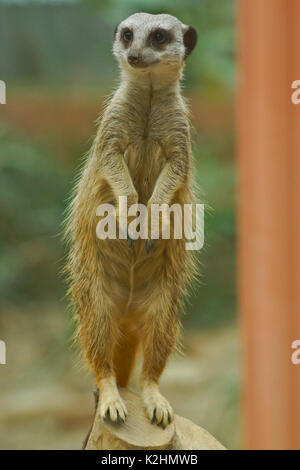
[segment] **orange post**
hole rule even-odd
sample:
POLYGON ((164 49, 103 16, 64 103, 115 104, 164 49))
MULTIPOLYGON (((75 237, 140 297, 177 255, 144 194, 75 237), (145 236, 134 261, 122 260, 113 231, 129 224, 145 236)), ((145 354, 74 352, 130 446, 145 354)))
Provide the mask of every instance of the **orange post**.
POLYGON ((300 106, 291 103, 291 85, 294 80, 300 80, 300 2, 296 0, 237 0, 238 90, 237 132, 238 136, 238 246, 239 268, 238 276, 239 304, 242 332, 243 364, 243 407, 245 447, 251 449, 300 449, 300 367, 291 362, 293 340, 300 338, 300 106))

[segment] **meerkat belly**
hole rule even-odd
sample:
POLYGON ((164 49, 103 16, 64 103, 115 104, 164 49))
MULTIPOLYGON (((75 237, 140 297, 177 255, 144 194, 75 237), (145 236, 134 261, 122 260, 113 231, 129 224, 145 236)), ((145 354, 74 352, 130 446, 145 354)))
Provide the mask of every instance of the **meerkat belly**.
MULTIPOLYGON (((101 254, 106 258, 102 263, 111 292, 114 292, 114 300, 120 311, 137 312, 142 308, 140 304, 146 293, 150 294, 154 283, 159 283, 162 270, 162 264, 166 265, 166 244, 174 246, 174 251, 178 252, 178 245, 182 245, 182 240, 158 240, 149 255, 145 247, 145 240, 137 239, 134 243, 134 249, 129 249, 127 240, 106 240, 100 243, 103 250, 105 244, 105 251, 101 254)), ((124 151, 124 156, 135 188, 139 196, 139 203, 147 205, 148 201, 152 194, 156 182, 166 161, 166 157, 161 145, 152 138, 136 138, 124 151)), ((173 269, 173 260, 168 256, 168 264, 165 268, 173 269)))
POLYGON ((127 164, 135 187, 139 196, 139 202, 146 205, 153 191, 155 183, 161 171, 166 159, 162 148, 160 144, 151 138, 140 138, 135 140, 135 142, 129 145, 126 150, 124 156, 127 164))

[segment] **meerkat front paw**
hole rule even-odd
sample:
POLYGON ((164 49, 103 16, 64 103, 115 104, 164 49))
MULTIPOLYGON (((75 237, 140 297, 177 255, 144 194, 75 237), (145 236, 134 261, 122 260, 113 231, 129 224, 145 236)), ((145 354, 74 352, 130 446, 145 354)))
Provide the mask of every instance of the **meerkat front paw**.
POLYGON ((111 400, 100 402, 100 414, 102 419, 105 420, 109 420, 117 424, 121 424, 121 423, 125 422, 127 415, 127 411, 126 406, 120 396, 119 398, 115 398, 111 400))
POLYGON ((145 409, 148 417, 152 423, 162 427, 165 429, 174 419, 174 413, 172 408, 168 401, 163 397, 159 391, 154 389, 153 387, 150 387, 143 390, 142 396, 145 409))
POLYGON ((114 378, 109 378, 105 379, 102 379, 99 387, 100 393, 99 399, 100 401, 100 415, 103 420, 109 420, 117 424, 125 422, 127 415, 127 411, 126 406, 119 393, 114 378))

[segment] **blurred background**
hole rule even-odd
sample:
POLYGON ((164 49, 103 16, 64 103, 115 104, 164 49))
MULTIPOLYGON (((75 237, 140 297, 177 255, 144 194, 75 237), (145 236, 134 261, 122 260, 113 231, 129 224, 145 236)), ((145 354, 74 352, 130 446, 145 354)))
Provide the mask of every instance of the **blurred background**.
POLYGON ((112 35, 115 25, 134 12, 169 13, 199 30, 199 44, 188 60, 182 92, 188 98, 192 113, 195 166, 203 200, 207 205, 205 224, 205 247, 199 254, 202 265, 199 282, 194 286, 183 322, 185 357, 172 357, 163 376, 162 389, 173 405, 176 412, 206 428, 228 448, 235 449, 240 447, 238 353, 235 283, 235 184, 233 118, 233 102, 235 86, 234 5, 233 0, 166 0, 162 2, 154 0, 26 1, 0 0, 0 77, 7 85, 7 105, 0 105, 0 181, 1 191, 0 338, 7 344, 7 365, 0 367, 1 398, 0 403, 0 449, 79 449, 93 416, 92 377, 82 364, 78 365, 77 352, 71 344, 73 327, 65 296, 65 286, 60 273, 65 249, 61 239, 61 224, 71 186, 82 156, 89 148, 96 129, 95 122, 104 100, 118 83, 118 68, 111 54, 112 35))

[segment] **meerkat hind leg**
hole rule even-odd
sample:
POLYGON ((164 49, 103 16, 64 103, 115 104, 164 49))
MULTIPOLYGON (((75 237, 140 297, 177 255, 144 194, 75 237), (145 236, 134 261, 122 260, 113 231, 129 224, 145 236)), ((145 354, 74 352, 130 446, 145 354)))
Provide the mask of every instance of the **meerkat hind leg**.
POLYGON ((82 323, 80 331, 84 346, 86 347, 86 356, 94 373, 97 386, 99 390, 99 408, 101 419, 109 419, 113 422, 118 423, 126 421, 127 411, 125 404, 120 395, 117 387, 115 369, 114 370, 113 358, 119 335, 119 329, 117 323, 114 321, 111 313, 103 311, 99 314, 94 316, 97 320, 91 328, 89 324, 82 323))
POLYGON ((117 386, 116 375, 113 363, 114 352, 117 344, 117 338, 116 334, 107 334, 107 336, 102 338, 102 346, 99 345, 98 358, 98 362, 96 368, 96 382, 98 386, 100 394, 99 395, 100 404, 99 408, 101 417, 104 421, 108 419, 116 423, 124 422, 127 416, 127 411, 126 406, 119 393, 117 386))
POLYGON ((158 380, 166 365, 168 358, 174 347, 178 332, 179 326, 177 317, 170 307, 169 313, 164 312, 157 306, 158 310, 151 313, 146 320, 142 333, 142 339, 144 355, 144 359, 140 383, 142 393, 142 397, 147 415, 151 422, 163 427, 164 428, 173 421, 174 415, 173 409, 165 397, 160 393, 159 389, 158 380))

